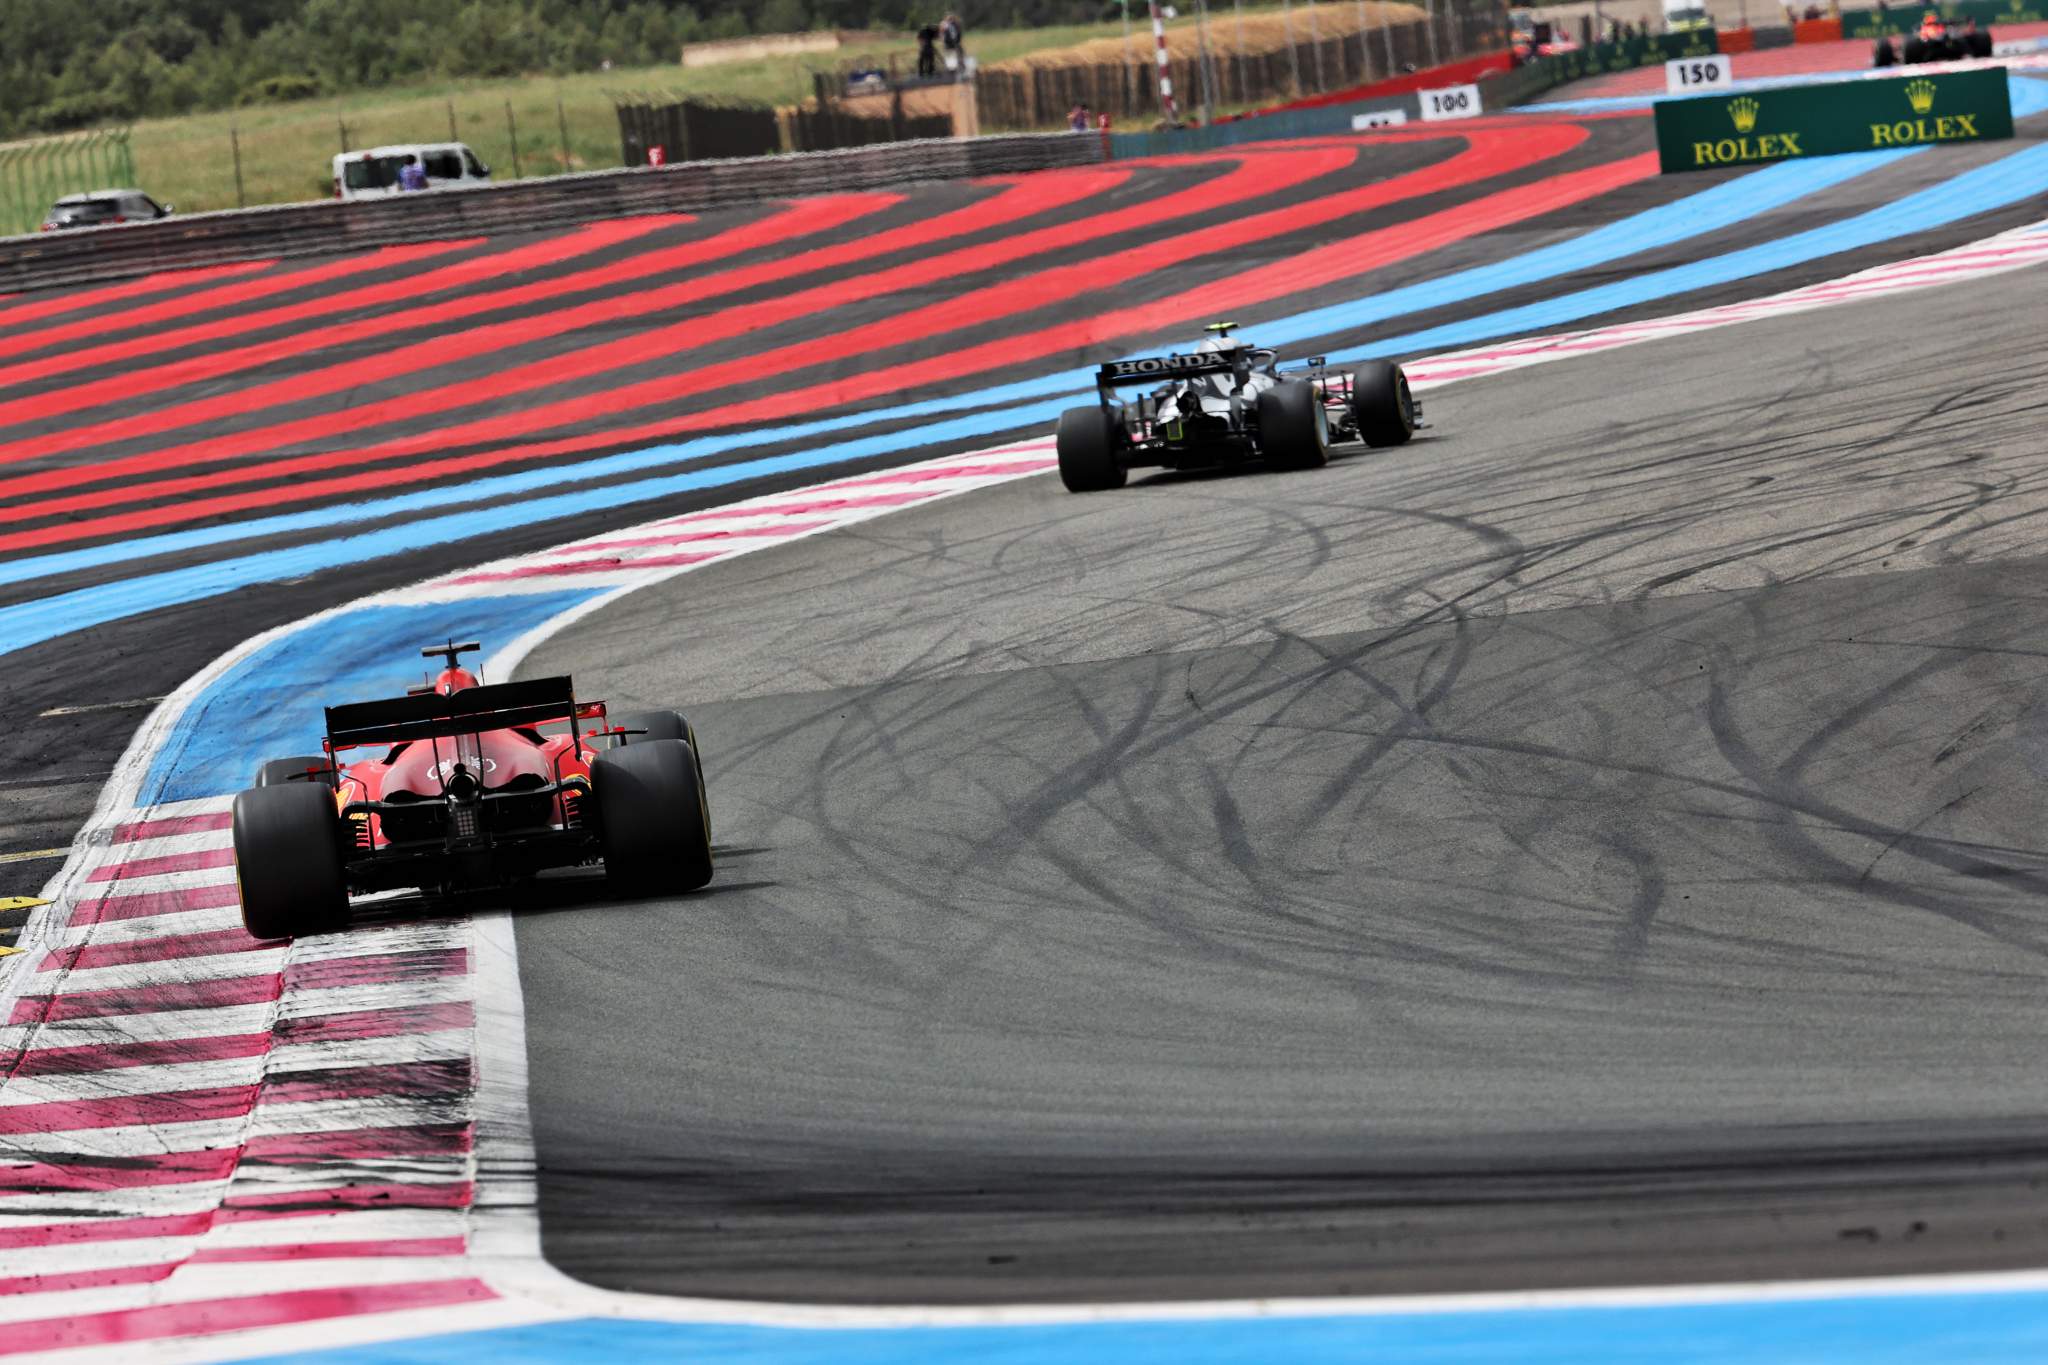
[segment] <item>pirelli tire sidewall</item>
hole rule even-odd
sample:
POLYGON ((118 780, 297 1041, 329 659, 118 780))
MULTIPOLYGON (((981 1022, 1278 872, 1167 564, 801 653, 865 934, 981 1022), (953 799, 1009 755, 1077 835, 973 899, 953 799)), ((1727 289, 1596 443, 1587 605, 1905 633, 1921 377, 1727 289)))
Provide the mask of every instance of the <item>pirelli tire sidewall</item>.
POLYGON ((1056 445, 1061 481, 1071 493, 1107 491, 1125 486, 1128 474, 1123 461, 1124 435, 1121 424, 1099 405, 1071 408, 1061 414, 1056 433, 1056 445))
POLYGON ((1414 402, 1407 378, 1401 366, 1391 361, 1368 361, 1353 372, 1352 381, 1353 416, 1361 438, 1370 446, 1382 448, 1402 445, 1410 441, 1415 429, 1414 402))
POLYGON ((623 895, 658 895, 693 890, 710 882, 713 873, 708 816, 701 801, 696 756, 685 739, 664 739, 626 744, 597 755, 590 769, 608 878, 616 892, 623 895))
POLYGON ((1304 379, 1288 379, 1259 393, 1256 411, 1260 449, 1270 466, 1283 469, 1306 469, 1323 466, 1328 460, 1328 417, 1324 402, 1313 383, 1304 379))
POLYGON ((332 790, 319 782, 293 782, 244 790, 234 798, 232 826, 237 884, 245 928, 257 939, 276 940, 337 931, 348 925, 348 902, 341 849, 341 827, 332 790))
POLYGON ((663 740, 679 739, 686 742, 692 754, 692 765, 700 803, 708 826, 710 818, 708 792, 703 773, 703 751, 693 726, 681 713, 670 710, 645 713, 630 713, 611 719, 611 723, 629 731, 645 732, 626 736, 626 744, 663 740))

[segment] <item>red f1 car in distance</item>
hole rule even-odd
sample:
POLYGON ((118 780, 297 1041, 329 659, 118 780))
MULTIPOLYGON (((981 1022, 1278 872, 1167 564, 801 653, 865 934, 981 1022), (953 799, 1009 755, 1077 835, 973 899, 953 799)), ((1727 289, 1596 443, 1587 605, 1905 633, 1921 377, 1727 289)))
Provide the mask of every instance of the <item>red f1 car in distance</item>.
POLYGON ((403 697, 326 708, 324 754, 267 761, 233 805, 233 845, 244 925, 258 939, 279 939, 346 928, 350 895, 413 887, 437 894, 505 886, 550 868, 603 863, 612 886, 630 895, 694 890, 712 879, 709 814, 693 729, 675 711, 609 718, 604 702, 578 702, 566 676, 487 685, 457 661, 479 644, 450 642, 421 651, 446 663, 432 684, 403 697), (344 752, 379 749, 377 756, 344 761, 344 752), (567 733, 544 733, 541 727, 560 724, 567 733))

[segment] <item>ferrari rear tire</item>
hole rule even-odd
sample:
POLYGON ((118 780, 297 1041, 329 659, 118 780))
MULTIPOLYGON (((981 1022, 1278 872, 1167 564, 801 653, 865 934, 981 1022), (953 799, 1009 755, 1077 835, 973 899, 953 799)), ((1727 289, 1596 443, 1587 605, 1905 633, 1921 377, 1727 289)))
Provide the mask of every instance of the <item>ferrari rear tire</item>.
POLYGON ((1283 469, 1309 469, 1324 466, 1328 460, 1328 416, 1321 397, 1310 380, 1286 380, 1259 393, 1256 411, 1260 446, 1270 466, 1283 469))
POLYGON ((348 903, 334 795, 323 785, 307 781, 245 789, 234 798, 232 823, 236 876, 244 926, 255 939, 274 940, 337 931, 348 926, 348 903))
POLYGON ((1060 475, 1069 492, 1081 493, 1111 490, 1125 486, 1127 472, 1119 457, 1122 433, 1120 425, 1099 405, 1069 409, 1062 413, 1057 426, 1056 445, 1060 475))
POLYGON ((632 713, 616 718, 615 723, 624 729, 646 732, 640 735, 628 735, 626 745, 663 740, 684 740, 689 747, 698 795, 708 827, 709 819, 708 793, 702 769, 701 747, 693 726, 679 713, 671 710, 647 713, 632 713))
POLYGON ((323 755, 270 760, 260 765, 253 785, 258 789, 287 784, 325 786, 332 790, 333 783, 328 775, 329 759, 323 755), (306 771, 313 768, 322 769, 319 775, 308 777, 306 771))
POLYGON ((685 739, 663 739, 623 745, 599 754, 590 766, 607 875, 615 889, 625 895, 651 895, 694 890, 711 881, 713 870, 708 814, 701 799, 696 756, 685 739))
POLYGON ((1415 429, 1414 400, 1402 366, 1389 361, 1369 361, 1352 374, 1352 400, 1354 416, 1361 438, 1377 449, 1407 444, 1415 429))

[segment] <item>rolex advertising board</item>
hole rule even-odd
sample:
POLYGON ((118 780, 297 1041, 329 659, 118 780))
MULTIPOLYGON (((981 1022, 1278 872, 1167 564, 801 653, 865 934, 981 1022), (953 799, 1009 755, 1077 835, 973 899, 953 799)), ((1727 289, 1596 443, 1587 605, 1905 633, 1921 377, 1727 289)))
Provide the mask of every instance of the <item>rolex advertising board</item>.
POLYGON ((1841 16, 1843 38, 1872 40, 1884 35, 1902 36, 1917 29, 1924 14, 1931 8, 1952 25, 1959 26, 1972 19, 1980 28, 1996 30, 1999 26, 2038 23, 2048 18, 2048 0, 1953 0, 1932 6, 1904 6, 1895 10, 1844 11, 1841 16))
POLYGON ((1655 124, 1662 172, 1671 173, 1893 147, 2011 138, 2014 134, 2006 72, 2002 67, 1981 70, 1869 79, 1662 101, 1655 106, 1655 124))

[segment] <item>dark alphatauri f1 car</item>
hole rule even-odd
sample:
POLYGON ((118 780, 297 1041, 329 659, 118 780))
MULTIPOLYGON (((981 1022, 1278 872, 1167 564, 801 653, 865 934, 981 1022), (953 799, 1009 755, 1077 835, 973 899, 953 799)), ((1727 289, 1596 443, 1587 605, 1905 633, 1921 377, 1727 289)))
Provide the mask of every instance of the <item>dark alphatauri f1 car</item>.
POLYGON ((1186 470, 1260 460, 1275 468, 1299 469, 1323 466, 1333 444, 1361 441, 1376 448, 1405 444, 1421 424, 1421 413, 1399 364, 1373 360, 1350 372, 1328 372, 1321 357, 1308 360, 1298 369, 1282 372, 1272 350, 1252 347, 1229 334, 1236 324, 1218 323, 1194 352, 1112 362, 1098 369, 1096 404, 1067 410, 1060 418, 1056 440, 1060 472, 1067 489, 1080 493, 1122 487, 1130 469, 1152 466, 1186 470), (1121 400, 1118 391, 1131 386, 1149 386, 1132 401, 1121 400))
POLYGON ((487 685, 457 660, 479 644, 451 642, 422 651, 446 661, 434 682, 405 696, 327 708, 323 754, 266 761, 233 805, 233 845, 244 924, 255 938, 276 939, 346 928, 350 895, 414 887, 437 894, 502 887, 551 868, 602 863, 613 886, 629 895, 691 890, 713 876, 708 807, 693 729, 674 711, 610 718, 603 702, 579 702, 566 676, 487 685), (348 762, 341 755, 363 748, 375 752, 348 762))
POLYGON ((1967 20, 1961 29, 1952 29, 1938 11, 1926 11, 1919 29, 1905 36, 1899 48, 1894 48, 1891 35, 1881 36, 1874 50, 1875 66, 1885 67, 1903 63, 1908 65, 1992 57, 1996 48, 1991 31, 1978 29, 1974 18, 1967 20))

